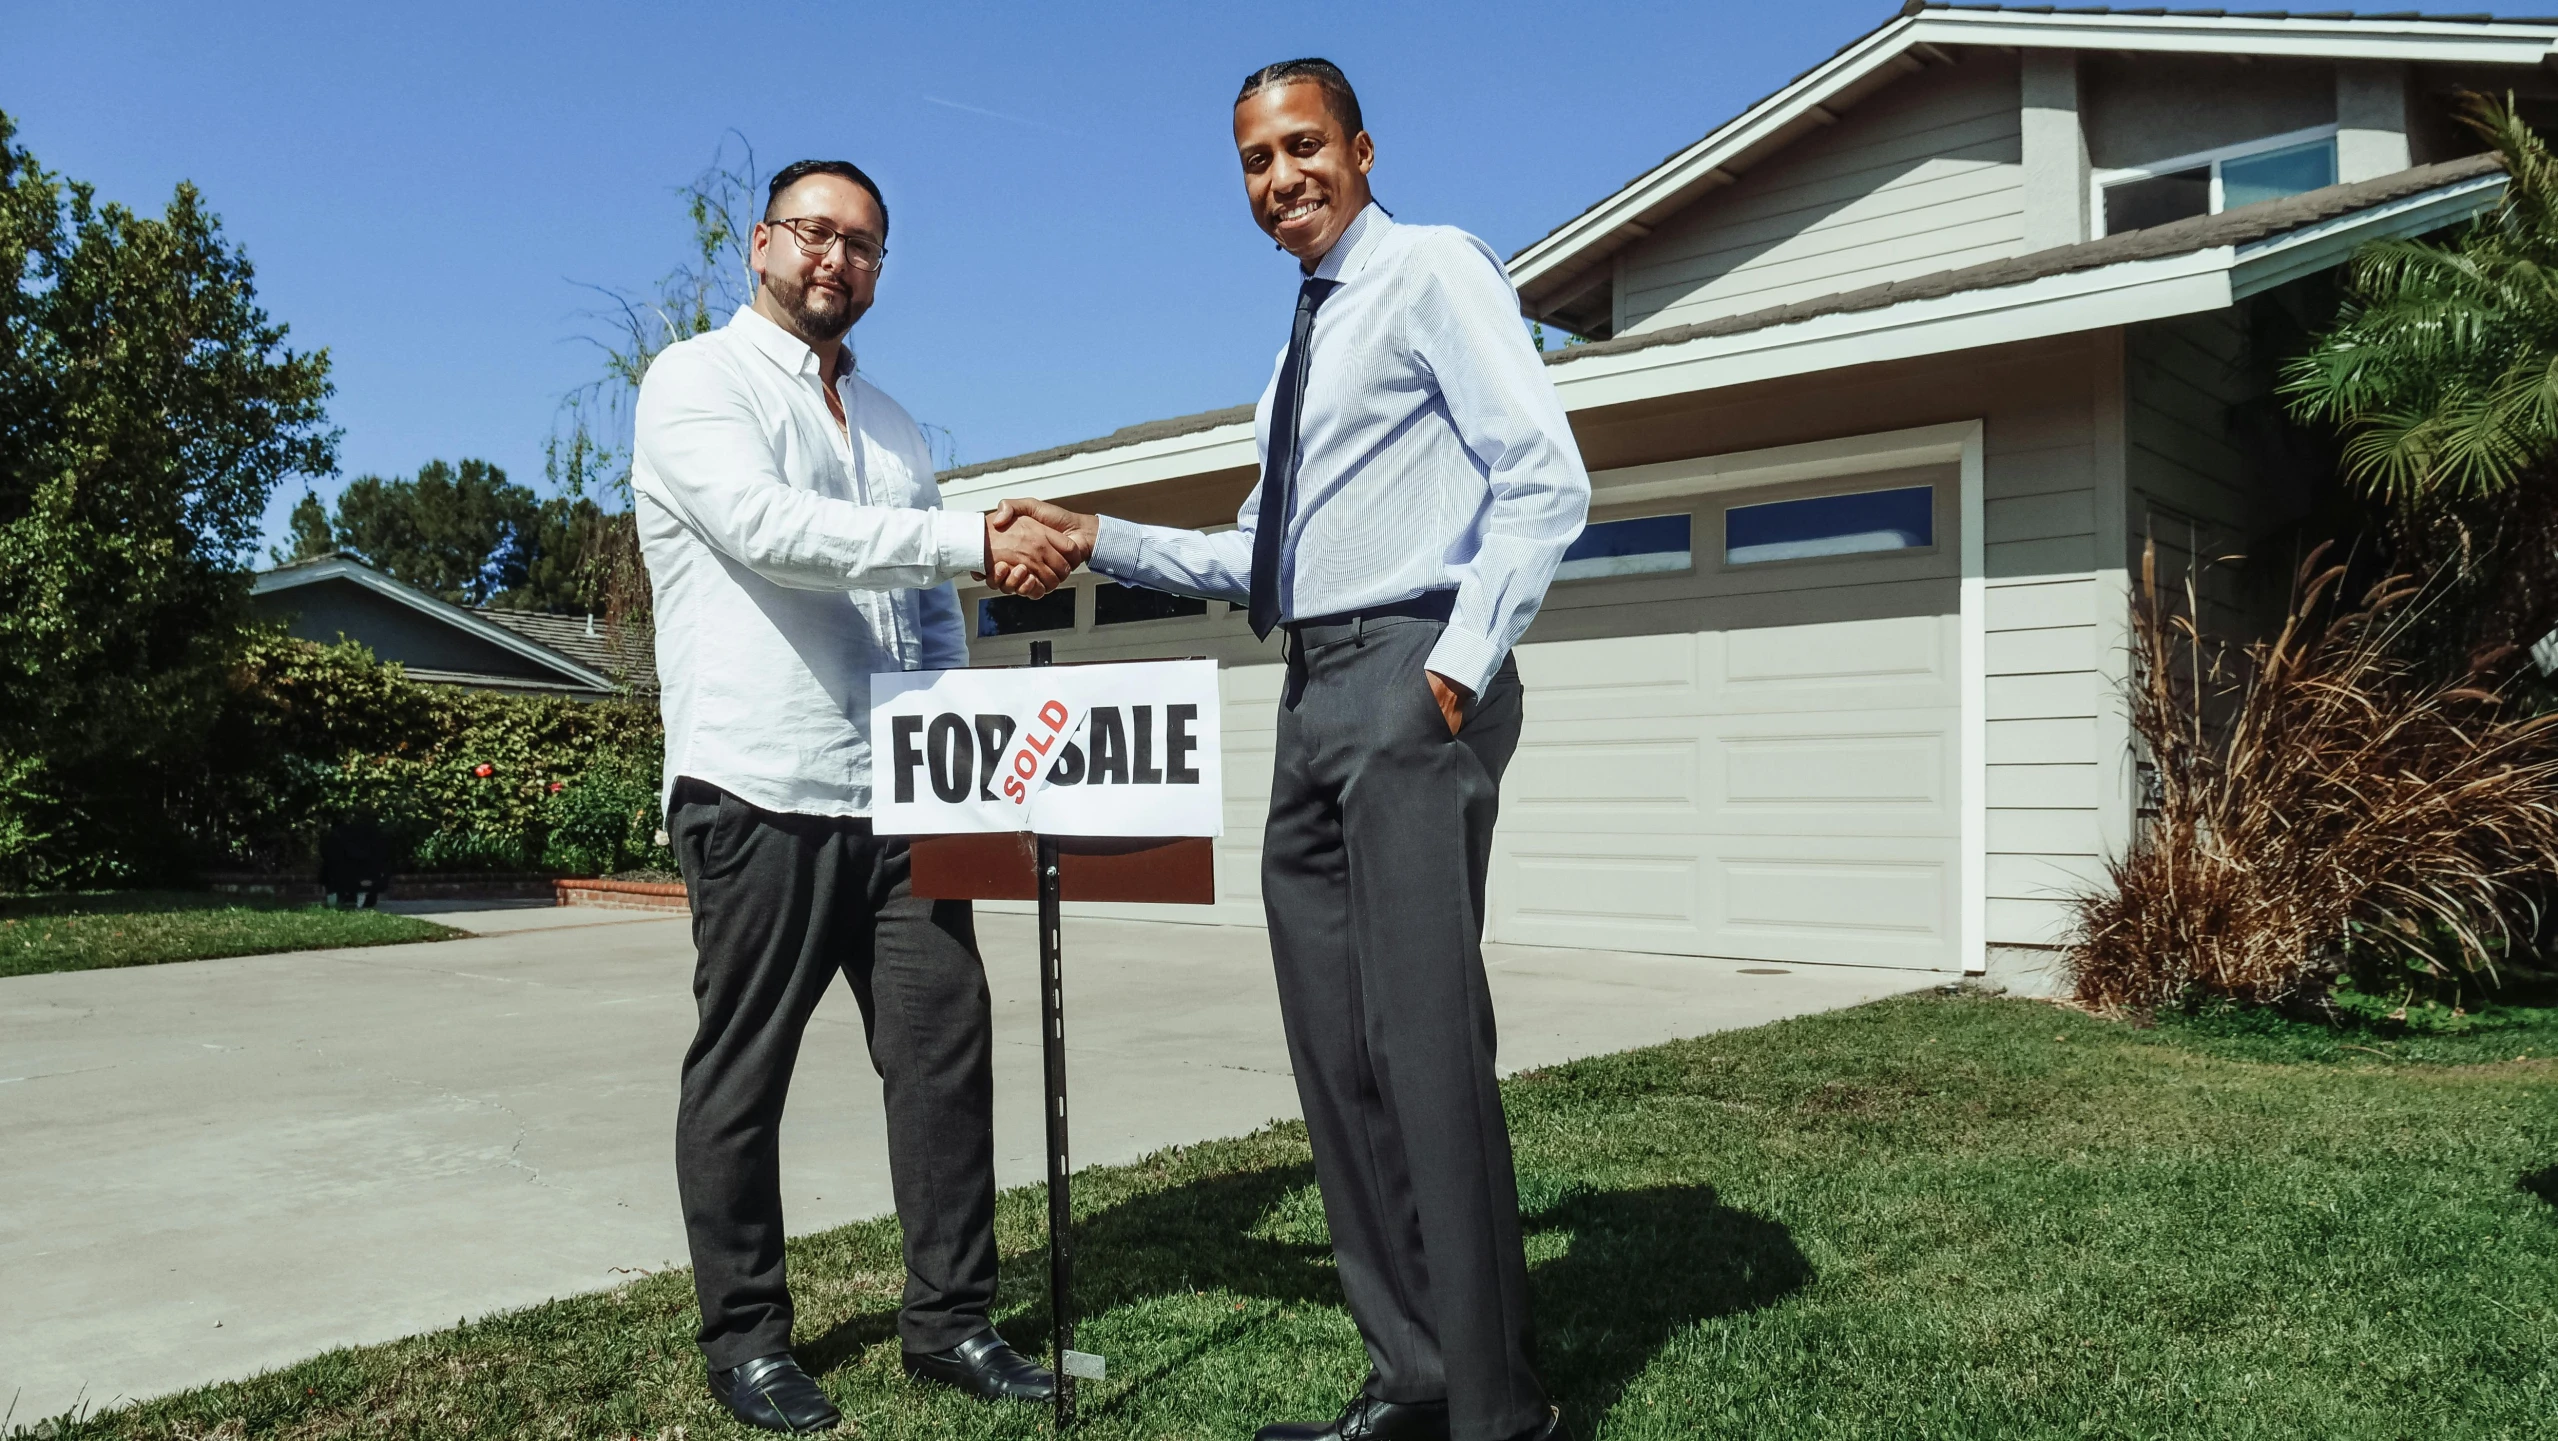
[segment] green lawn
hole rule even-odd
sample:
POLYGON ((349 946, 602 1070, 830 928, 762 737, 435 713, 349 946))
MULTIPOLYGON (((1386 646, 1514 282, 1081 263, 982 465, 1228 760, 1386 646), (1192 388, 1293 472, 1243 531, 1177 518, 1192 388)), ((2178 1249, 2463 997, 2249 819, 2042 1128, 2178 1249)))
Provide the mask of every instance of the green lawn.
MULTIPOLYGON (((2204 1021, 2140 1030, 2033 1002, 1933 994, 1531 1073, 1511 1086, 1545 1374, 1583 1437, 2549 1438, 2558 1428, 2558 1012, 2512 1012, 2400 1056, 2386 1037, 2204 1021)), ((1327 1415, 1361 1380, 1364 1358, 1336 1295, 1301 1130, 1283 1127, 1084 1174, 1077 1189, 1083 1346, 1109 1357, 1110 1381, 1086 1386, 1091 1436, 1241 1438, 1270 1418, 1327 1415)), ((77 1437, 728 1436, 740 1434, 702 1393, 688 1275, 676 1273, 112 1412, 57 1432, 77 1437)), ((909 1384, 898 1375, 892 1319, 901 1278, 893 1223, 873 1221, 794 1243, 801 1351, 864 1438, 1037 1437, 1046 1426, 1039 1408, 994 1409, 909 1384)), ((1036 1190, 1003 1197, 1004 1329, 1028 1350, 1045 1344, 1036 1190)))
POLYGON ((0 977, 294 951, 447 939, 462 932, 412 917, 380 912, 285 906, 244 897, 194 892, 109 892, 0 899, 0 977))

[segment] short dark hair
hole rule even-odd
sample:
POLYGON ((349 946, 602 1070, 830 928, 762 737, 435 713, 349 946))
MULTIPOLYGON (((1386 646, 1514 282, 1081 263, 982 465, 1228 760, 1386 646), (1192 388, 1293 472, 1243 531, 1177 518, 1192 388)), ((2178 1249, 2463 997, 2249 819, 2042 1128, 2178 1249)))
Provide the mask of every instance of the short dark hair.
POLYGON ((865 190, 877 204, 881 214, 884 232, 888 223, 888 213, 884 198, 877 183, 856 165, 846 161, 809 159, 794 162, 777 171, 769 181, 767 205, 763 217, 768 222, 773 219, 778 202, 782 195, 799 181, 814 175, 830 175, 850 181, 865 190))
POLYGON ((1353 137, 1365 130, 1360 106, 1352 85, 1339 67, 1326 59, 1309 57, 1268 64, 1247 76, 1236 99, 1237 106, 1268 87, 1300 82, 1314 83, 1322 88, 1329 109, 1343 127, 1345 137, 1353 137))

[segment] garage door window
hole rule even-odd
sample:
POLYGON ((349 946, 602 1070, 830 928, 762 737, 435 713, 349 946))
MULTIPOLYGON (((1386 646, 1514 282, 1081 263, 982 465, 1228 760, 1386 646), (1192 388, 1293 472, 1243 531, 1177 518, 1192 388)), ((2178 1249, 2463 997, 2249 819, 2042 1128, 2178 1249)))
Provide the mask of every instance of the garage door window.
POLYGON ((1934 487, 1918 486, 1794 499, 1727 508, 1724 513, 1725 565, 1736 566, 1927 548, 1933 544, 1934 487))
POLYGON ((989 637, 1073 629, 1075 622, 1075 589, 1065 587, 1036 600, 1015 596, 990 597, 979 600, 977 634, 981 637, 989 637))
POLYGON ((1692 565, 1692 515, 1682 513, 1590 523, 1566 552, 1556 574, 1558 581, 1688 571, 1692 565))
POLYGON ((1141 587, 1106 581, 1095 589, 1095 624, 1103 626, 1159 619, 1203 616, 1207 611, 1206 601, 1141 587))

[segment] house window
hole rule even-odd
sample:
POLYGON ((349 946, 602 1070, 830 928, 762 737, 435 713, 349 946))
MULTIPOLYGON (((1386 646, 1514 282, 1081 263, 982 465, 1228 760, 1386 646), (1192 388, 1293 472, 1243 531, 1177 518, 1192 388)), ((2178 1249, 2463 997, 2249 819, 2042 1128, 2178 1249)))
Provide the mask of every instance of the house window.
POLYGON ((980 638, 1073 629, 1075 622, 1075 590, 1064 587, 1036 600, 1007 595, 987 597, 979 601, 977 633, 980 638))
POLYGON ((2094 178, 2105 234, 2119 234, 2323 188, 2338 182, 2334 127, 2321 127, 2132 168, 2098 173, 2094 178))
POLYGON ((1933 544, 1934 487, 1917 486, 1820 496, 1731 507, 1724 511, 1724 557, 1726 565, 1735 566, 1925 548, 1933 544))
POLYGON ((1558 581, 1625 576, 1688 570, 1692 565, 1691 516, 1685 513, 1589 523, 1565 553, 1556 573, 1558 581))
POLYGON ((1171 618, 1205 616, 1208 603, 1202 599, 1176 595, 1143 587, 1106 582, 1095 588, 1095 624, 1099 626, 1171 618))

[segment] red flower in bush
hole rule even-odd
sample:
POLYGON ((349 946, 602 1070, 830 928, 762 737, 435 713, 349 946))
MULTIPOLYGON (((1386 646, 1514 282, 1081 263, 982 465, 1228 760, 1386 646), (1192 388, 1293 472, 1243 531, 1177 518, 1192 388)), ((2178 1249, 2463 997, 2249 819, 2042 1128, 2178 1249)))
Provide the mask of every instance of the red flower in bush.
POLYGON ((548 785, 548 791, 553 794, 559 793, 565 789, 565 782, 553 781, 548 785))
POLYGON ((484 762, 473 768, 472 774, 481 778, 488 778, 494 774, 494 765, 484 762))

